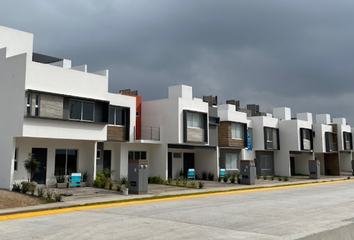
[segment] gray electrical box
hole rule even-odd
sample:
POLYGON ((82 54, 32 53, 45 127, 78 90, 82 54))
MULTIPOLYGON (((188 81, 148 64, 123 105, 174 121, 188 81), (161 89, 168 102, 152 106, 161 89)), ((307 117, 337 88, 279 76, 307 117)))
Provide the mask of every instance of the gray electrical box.
POLYGON ((146 160, 129 160, 128 165, 128 179, 130 182, 129 193, 136 194, 147 194, 148 190, 148 161, 146 160))
POLYGON ((255 183, 256 175, 256 168, 254 160, 241 160, 240 163, 240 173, 242 178, 241 179, 241 184, 252 185, 256 184, 255 183))
POLYGON ((318 160, 309 160, 309 177, 312 179, 319 179, 320 177, 320 161, 318 160))

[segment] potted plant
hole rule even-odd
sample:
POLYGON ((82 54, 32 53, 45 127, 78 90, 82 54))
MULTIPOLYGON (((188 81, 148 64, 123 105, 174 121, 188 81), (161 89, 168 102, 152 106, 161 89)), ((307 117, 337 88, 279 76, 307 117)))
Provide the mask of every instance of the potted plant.
POLYGON ((65 175, 57 175, 56 178, 57 183, 56 184, 56 188, 67 188, 67 182, 65 181, 66 179, 65 175))
POLYGON ((28 155, 28 160, 27 158, 24 162, 24 166, 28 174, 29 178, 28 177, 28 182, 32 181, 33 177, 36 172, 40 172, 39 166, 40 168, 40 162, 35 158, 34 154, 30 153, 28 155))
POLYGON ((126 181, 124 185, 125 186, 123 190, 123 195, 126 195, 126 197, 129 193, 130 182, 128 181, 126 181))

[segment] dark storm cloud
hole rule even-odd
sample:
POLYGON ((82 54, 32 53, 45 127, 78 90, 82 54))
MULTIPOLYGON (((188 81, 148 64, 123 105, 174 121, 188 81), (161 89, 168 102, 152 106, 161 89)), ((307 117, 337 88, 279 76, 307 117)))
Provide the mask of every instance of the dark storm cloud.
POLYGON ((165 98, 168 85, 183 84, 194 86, 194 95, 199 97, 204 94, 218 95, 222 103, 227 99, 239 99, 244 103, 259 103, 264 111, 279 106, 290 106, 294 111, 310 111, 316 113, 330 113, 334 116, 346 116, 354 120, 354 114, 348 110, 353 99, 354 53, 353 43, 354 39, 354 2, 325 0, 272 1, 256 0, 251 1, 201 0, 180 1, 156 0, 142 1, 92 1, 87 0, 75 1, 12 1, 0 2, 0 9, 9 9, 0 15, 0 24, 34 33, 36 51, 73 60, 74 65, 87 64, 90 71, 108 68, 110 72, 110 90, 114 92, 124 88, 138 89, 145 99, 165 98))

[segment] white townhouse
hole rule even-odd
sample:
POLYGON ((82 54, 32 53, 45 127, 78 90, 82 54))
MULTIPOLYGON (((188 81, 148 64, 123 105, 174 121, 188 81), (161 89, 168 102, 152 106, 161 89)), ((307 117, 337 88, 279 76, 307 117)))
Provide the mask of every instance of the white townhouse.
POLYGON ((313 146, 312 117, 312 113, 298 113, 295 119, 291 119, 291 109, 285 107, 273 108, 273 116, 279 119, 278 125, 279 131, 280 147, 279 151, 274 151, 274 174, 282 176, 301 175, 309 175, 309 165, 308 161, 314 159, 313 146))
MULTIPOLYGON (((33 153, 36 159, 41 162, 40 170, 32 179, 40 184, 54 185, 56 175, 67 175, 73 172, 88 172, 90 182, 94 179, 97 169, 102 170, 103 163, 97 146, 107 142, 107 148, 114 146, 107 141, 107 134, 114 133, 110 141, 135 142, 136 101, 135 97, 108 93, 108 70, 88 74, 86 65, 73 67, 70 60, 62 59, 39 54, 33 52, 33 35, 28 33, 0 26, 0 109, 2 113, 0 119, 0 151, 2 155, 0 161, 0 188, 10 188, 14 181, 27 180, 28 177, 23 165, 29 153, 33 153)), ((111 154, 111 167, 118 169, 118 172, 127 172, 127 164, 122 164, 121 160, 127 161, 128 152, 121 151, 117 150, 111 154)))
POLYGON ((163 179, 175 178, 179 176, 182 171, 185 177, 189 168, 195 169, 196 174, 200 176, 203 171, 211 172, 217 177, 218 171, 218 160, 217 131, 215 127, 219 121, 215 114, 214 107, 201 99, 193 98, 192 87, 184 85, 178 85, 168 87, 168 98, 142 102, 142 126, 156 126, 160 127, 160 138, 161 144, 153 150, 153 157, 151 157, 149 163, 150 165, 149 176, 159 176, 163 179))

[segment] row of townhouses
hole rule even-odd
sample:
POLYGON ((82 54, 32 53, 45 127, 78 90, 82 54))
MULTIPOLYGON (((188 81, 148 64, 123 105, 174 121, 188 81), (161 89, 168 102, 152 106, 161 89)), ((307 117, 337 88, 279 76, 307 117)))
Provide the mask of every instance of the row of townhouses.
POLYGON ((186 175, 188 168, 193 168, 199 176, 204 170, 218 176, 221 168, 231 173, 239 171, 240 160, 255 160, 257 175, 278 175, 282 176, 301 175, 309 175, 309 160, 319 160, 322 175, 332 175, 351 174, 353 149, 351 128, 346 122, 345 118, 332 118, 327 114, 313 115, 309 113, 298 113, 293 119, 289 108, 275 108, 272 115, 259 112, 259 105, 249 105, 245 108, 240 108, 240 102, 232 99, 225 104, 218 105, 217 96, 204 96, 200 99, 193 97, 192 87, 183 85, 169 87, 167 99, 144 101, 137 91, 124 90, 119 93, 108 93, 108 70, 91 73, 87 72, 87 65, 73 67, 70 60, 33 53, 33 34, 0 26, 0 153, 0 188, 10 188, 15 181, 21 181, 29 178, 23 164, 29 153, 33 153, 36 159, 41 162, 40 171, 36 173, 33 180, 40 184, 55 185, 57 175, 66 175, 76 172, 88 172, 91 184, 98 172, 108 167, 116 172, 112 176, 115 180, 128 175, 128 160, 148 160, 149 176, 159 176, 164 179, 175 178, 182 172, 186 175))

